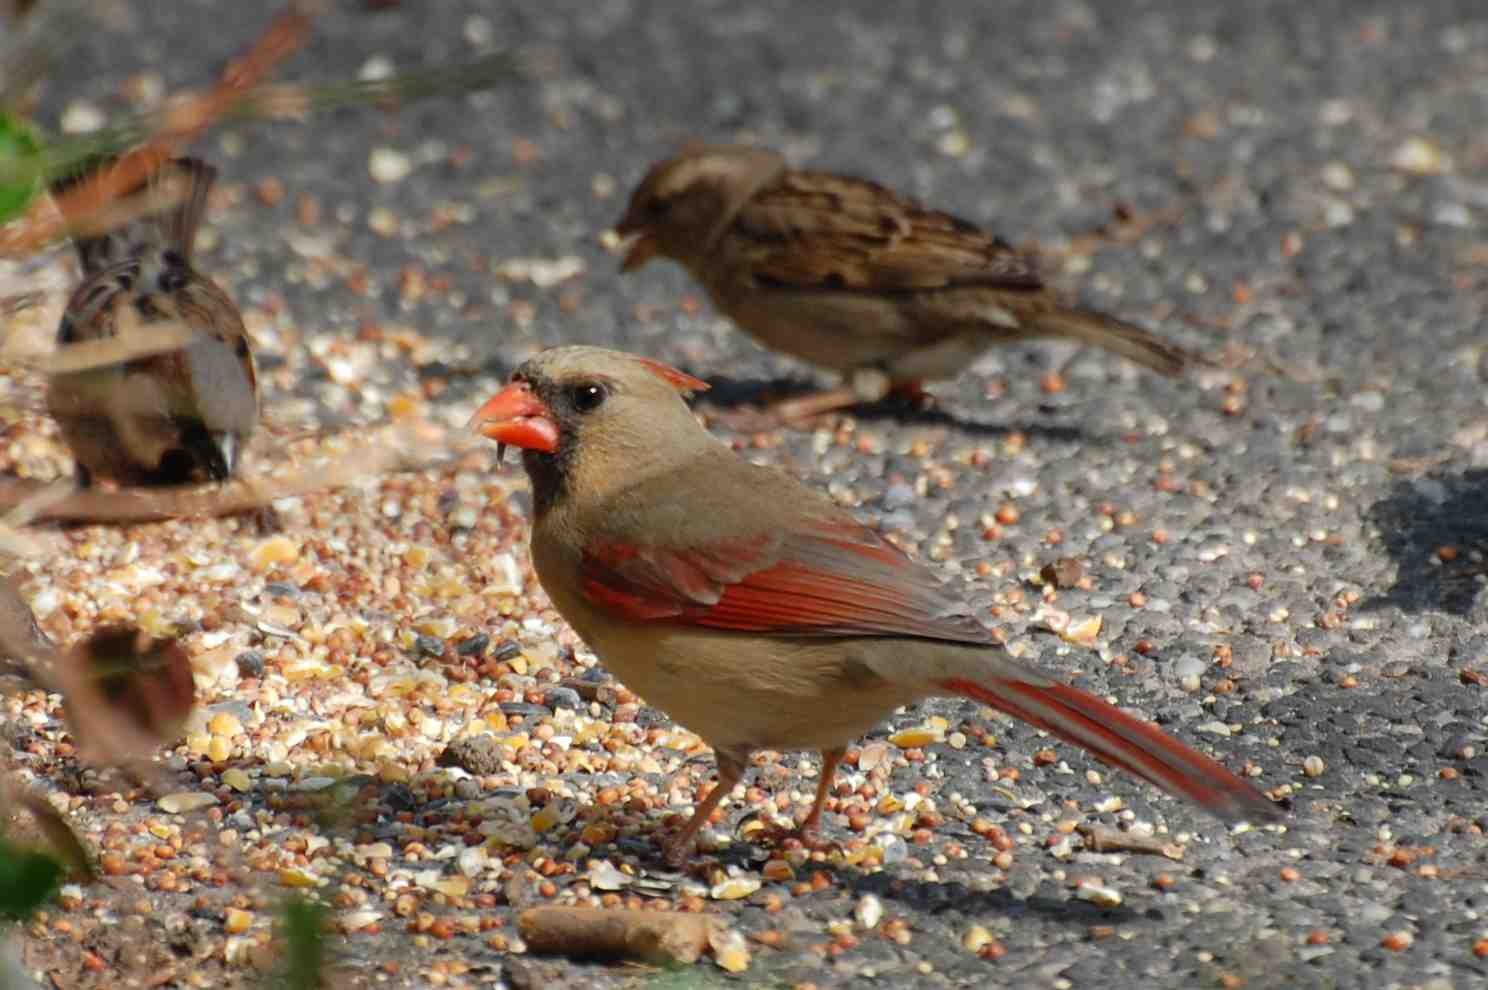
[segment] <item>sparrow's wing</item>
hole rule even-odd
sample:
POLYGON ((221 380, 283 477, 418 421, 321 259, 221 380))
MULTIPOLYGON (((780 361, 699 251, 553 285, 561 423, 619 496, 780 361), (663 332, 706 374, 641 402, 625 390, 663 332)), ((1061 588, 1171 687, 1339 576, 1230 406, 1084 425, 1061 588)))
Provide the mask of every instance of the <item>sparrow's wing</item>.
POLYGON ((907 292, 962 286, 979 286, 1009 290, 1037 291, 1044 285, 1031 260, 1001 240, 954 216, 925 208, 883 186, 864 180, 824 173, 790 173, 751 200, 738 214, 731 230, 734 249, 748 260, 747 268, 759 282, 804 290, 907 292))

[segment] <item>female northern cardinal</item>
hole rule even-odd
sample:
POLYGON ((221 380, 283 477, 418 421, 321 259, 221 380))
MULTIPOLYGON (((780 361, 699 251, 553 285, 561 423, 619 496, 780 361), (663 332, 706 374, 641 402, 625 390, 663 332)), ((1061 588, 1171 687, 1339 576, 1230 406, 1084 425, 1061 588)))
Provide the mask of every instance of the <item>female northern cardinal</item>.
POLYGON ((891 389, 916 390, 920 382, 955 378, 985 349, 997 343, 1043 337, 1066 338, 1098 346, 1166 375, 1176 375, 1199 358, 1127 322, 1063 304, 1044 283, 1031 260, 1003 241, 954 216, 931 210, 871 181, 821 172, 790 170, 779 153, 754 147, 693 145, 654 166, 636 189, 615 232, 635 238, 622 267, 630 272, 658 254, 675 260, 700 282, 718 309, 764 345, 848 376, 848 385, 780 406, 788 419, 883 398, 891 389))
MULTIPOLYGON (((216 170, 197 159, 169 160, 133 198, 146 217, 114 231, 75 235, 85 277, 68 302, 56 336, 60 349, 76 343, 176 329, 184 332, 185 345, 131 360, 53 375, 48 389, 48 405, 75 457, 78 483, 87 486, 98 476, 128 484, 165 485, 229 478, 258 419, 257 381, 250 340, 237 306, 216 283, 191 266, 191 253, 216 170)), ((53 185, 58 192, 85 181, 92 171, 53 185)))
POLYGON ((753 750, 820 749, 825 763, 804 832, 815 829, 844 748, 898 707, 932 695, 963 695, 1031 723, 1228 820, 1277 818, 1278 806, 1216 762, 1097 698, 1011 657, 935 576, 829 500, 783 473, 743 462, 699 425, 682 397, 706 384, 656 361, 596 348, 566 347, 544 352, 517 369, 510 384, 477 410, 470 427, 501 444, 520 447, 535 498, 531 548, 535 570, 557 609, 623 683, 706 740, 716 752, 720 780, 666 852, 677 863, 715 806, 739 782, 753 750))

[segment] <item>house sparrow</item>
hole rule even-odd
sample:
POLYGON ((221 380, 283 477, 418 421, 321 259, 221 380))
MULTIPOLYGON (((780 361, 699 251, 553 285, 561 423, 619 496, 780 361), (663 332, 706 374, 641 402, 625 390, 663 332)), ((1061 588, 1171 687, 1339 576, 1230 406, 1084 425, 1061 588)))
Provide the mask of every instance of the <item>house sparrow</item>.
MULTIPOLYGON (((180 158, 167 162, 135 197, 145 216, 111 232, 74 234, 85 278, 70 298, 57 332, 59 351, 74 343, 145 335, 162 330, 186 331, 188 344, 126 361, 52 375, 47 403, 74 455, 79 485, 104 477, 132 485, 166 485, 229 478, 256 424, 258 413, 257 381, 251 343, 239 311, 226 292, 191 265, 192 249, 216 170, 198 159, 180 158)), ((88 180, 89 172, 56 183, 54 193, 88 180)), ((87 218, 67 218, 81 225, 87 218)))
POLYGON ((622 266, 629 273, 659 254, 680 263, 704 288, 717 308, 762 344, 847 376, 847 386, 781 405, 779 412, 788 419, 881 399, 892 390, 918 392, 922 382, 954 378, 993 343, 1054 336, 1099 346, 1166 375, 1177 375, 1198 357, 1129 323, 1064 304, 1043 281, 1030 258, 964 220, 922 206, 881 185, 863 179, 789 168, 779 153, 754 147, 694 145, 653 166, 635 191, 615 232, 634 238, 622 266))
POLYGON ((530 551, 536 573, 556 608, 620 681, 706 740, 716 752, 719 782, 666 851, 673 864, 684 858, 697 832, 742 776, 755 749, 820 749, 823 771, 803 832, 815 830, 845 747, 898 708, 932 695, 960 695, 1020 718, 1227 820, 1275 820, 1280 808, 1213 760, 1095 697, 1009 655, 972 614, 934 575, 827 498, 780 472, 742 461, 698 424, 680 393, 707 388, 704 383, 659 362, 593 347, 565 347, 544 352, 518 368, 510 384, 477 410, 470 427, 501 445, 519 446, 535 499, 530 551))

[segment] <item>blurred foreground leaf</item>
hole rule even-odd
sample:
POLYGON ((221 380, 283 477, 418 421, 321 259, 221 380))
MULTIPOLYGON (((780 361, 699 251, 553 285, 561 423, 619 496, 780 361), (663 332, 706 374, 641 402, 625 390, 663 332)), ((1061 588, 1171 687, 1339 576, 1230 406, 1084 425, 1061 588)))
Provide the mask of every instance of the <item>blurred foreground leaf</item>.
POLYGON ((326 906, 301 896, 294 896, 284 903, 281 920, 284 950, 281 978, 275 985, 295 990, 315 990, 322 986, 326 952, 324 934, 329 914, 326 906))
POLYGON ((19 118, 0 110, 0 225, 22 214, 38 191, 44 168, 41 145, 33 129, 19 118))
POLYGON ((24 848, 0 837, 0 920, 17 922, 25 920, 57 893, 66 870, 62 863, 48 854, 24 848))

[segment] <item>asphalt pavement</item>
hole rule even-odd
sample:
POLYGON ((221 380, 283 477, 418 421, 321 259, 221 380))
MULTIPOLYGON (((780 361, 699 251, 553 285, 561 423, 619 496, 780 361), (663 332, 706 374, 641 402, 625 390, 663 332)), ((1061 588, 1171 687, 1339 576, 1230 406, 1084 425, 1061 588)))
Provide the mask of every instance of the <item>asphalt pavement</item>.
MULTIPOLYGON (((384 392, 434 374, 451 382, 438 401, 468 405, 536 347, 577 341, 640 351, 717 382, 726 403, 826 380, 729 329, 678 269, 658 264, 623 279, 598 240, 649 163, 691 138, 756 142, 783 150, 795 163, 872 177, 1049 254, 1050 278, 1073 295, 1240 367, 1165 381, 1098 354, 1080 356, 1059 392, 1040 384, 1072 351, 1043 343, 993 351, 923 411, 885 404, 852 417, 861 445, 799 430, 748 454, 834 489, 939 560, 975 601, 1002 605, 1055 557, 1081 557, 1093 581, 1059 593, 1058 609, 1103 620, 1094 651, 1049 634, 1037 609, 1012 609, 1002 627, 1011 640, 1086 687, 1110 694, 1273 787, 1292 786, 1287 829, 1235 833, 1132 782, 1089 783, 1084 760, 1022 773, 1016 796, 1061 819, 1060 802, 1118 792, 1134 817, 1192 837, 1182 863, 1081 852, 1029 852, 1005 875, 983 844, 935 873, 888 871, 844 883, 843 901, 801 907, 809 919, 839 916, 870 891, 919 933, 912 948, 881 940, 838 958, 762 950, 737 985, 1470 987, 1488 982, 1488 752, 1485 747, 1488 424, 1488 7, 1479 0, 1262 2, 1150 0, 869 3, 406 0, 383 9, 342 0, 278 77, 312 82, 510 52, 512 72, 488 92, 401 109, 341 108, 304 122, 229 123, 198 145, 242 196, 217 216, 202 258, 249 306, 270 307, 308 336, 354 334, 367 323, 402 324, 461 345, 441 368, 388 368, 384 392), (1063 251, 1121 208, 1141 224, 1066 262, 1063 251), (960 947, 967 925, 984 925, 1008 950, 992 963, 960 947), (1124 893, 1116 909, 1081 900, 1071 884, 1085 873, 1124 893), (1018 518, 990 539, 981 520, 1011 503, 1018 518), (316 263, 333 254, 366 277, 316 263), (304 224, 305 197, 319 204, 320 222, 304 224)), ((184 2, 99 5, 100 26, 52 70, 39 118, 53 123, 80 100, 114 115, 131 107, 125 80, 154 71, 169 89, 200 86, 263 25, 271 4, 184 2)), ((975 746, 937 753, 938 785, 998 811, 975 746)), ((1027 727, 997 725, 1006 763, 1046 745, 1027 727)), ((563 980, 625 985, 641 978, 620 969, 565 968, 563 980)), ((311 380, 283 390, 315 398, 311 380)))

